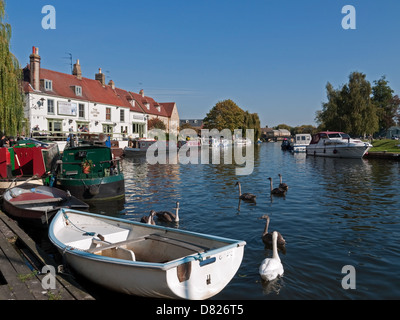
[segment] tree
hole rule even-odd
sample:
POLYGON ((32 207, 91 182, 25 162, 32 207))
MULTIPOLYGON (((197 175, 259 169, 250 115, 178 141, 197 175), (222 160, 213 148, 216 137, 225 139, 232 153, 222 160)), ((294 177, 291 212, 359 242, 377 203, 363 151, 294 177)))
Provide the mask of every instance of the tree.
POLYGON ((24 101, 23 96, 21 83, 22 77, 22 72, 18 62, 14 55, 9 50, 11 35, 11 26, 7 23, 4 22, 5 12, 5 5, 4 0, 0 0, 0 130, 7 135, 15 135, 22 130, 23 112, 24 101))
POLYGON ((246 134, 246 129, 254 129, 254 139, 257 140, 261 137, 261 130, 259 117, 257 113, 251 113, 248 111, 244 111, 231 100, 230 99, 222 101, 218 102, 210 111, 206 116, 203 121, 203 125, 204 129, 210 129, 208 130, 216 129, 220 131, 224 129, 229 129, 232 133, 236 129, 241 129, 244 137, 246 134))
POLYGON ((243 130, 245 136, 246 132, 246 129, 253 129, 254 131, 254 140, 257 141, 261 136, 261 127, 259 117, 257 113, 252 113, 254 114, 249 113, 249 111, 245 111, 247 112, 244 112, 244 118, 243 125, 239 128, 243 130))
POLYGON ((228 99, 223 101, 218 102, 210 111, 206 116, 203 121, 204 127, 206 129, 216 129, 220 131, 224 129, 228 129, 232 132, 236 129, 243 128, 244 124, 244 118, 245 116, 243 110, 236 105, 232 100, 228 99))
POLYGON ((365 73, 354 72, 349 75, 349 83, 336 90, 333 87, 329 82, 326 87, 328 102, 322 104, 322 111, 317 111, 316 116, 316 122, 320 124, 320 128, 326 130, 332 130, 343 131, 355 136, 358 136, 375 133, 378 129, 378 118, 376 113, 376 107, 371 98, 372 89, 370 84, 366 79, 365 73))
POLYGON ((377 113, 379 120, 379 129, 386 130, 395 125, 397 119, 396 119, 400 102, 398 96, 393 96, 394 91, 389 87, 388 82, 383 75, 380 80, 374 81, 375 86, 372 89, 373 96, 372 100, 375 104, 377 108, 377 113))
POLYGON ((157 118, 154 118, 148 121, 148 128, 149 130, 153 129, 157 129, 166 130, 166 126, 164 122, 161 120, 157 118))

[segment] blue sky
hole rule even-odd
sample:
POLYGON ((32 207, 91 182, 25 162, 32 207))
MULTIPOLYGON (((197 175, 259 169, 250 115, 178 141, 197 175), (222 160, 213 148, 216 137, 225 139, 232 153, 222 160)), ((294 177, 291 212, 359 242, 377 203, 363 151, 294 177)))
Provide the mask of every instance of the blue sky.
POLYGON ((263 126, 314 124, 315 113, 326 99, 325 87, 328 81, 337 87, 347 82, 349 74, 354 71, 364 72, 371 83, 385 75, 395 93, 400 95, 400 18, 400 1, 344 0, 282 0, 278 1, 260 0, 147 0, 139 1, 117 0, 78 1, 74 0, 6 0, 6 20, 14 28, 11 49, 22 65, 26 65, 33 46, 37 46, 42 59, 42 67, 66 73, 70 72, 68 53, 72 53, 73 63, 79 58, 84 77, 93 78, 100 66, 107 76, 107 81, 113 79, 117 87, 136 92, 142 90, 159 102, 176 102, 181 118, 203 118, 218 101, 231 98, 242 109, 258 113, 263 126), (50 4, 56 8, 56 30, 42 29, 42 6, 50 4), (346 5, 353 5, 356 10, 356 30, 342 29, 342 8, 346 5))

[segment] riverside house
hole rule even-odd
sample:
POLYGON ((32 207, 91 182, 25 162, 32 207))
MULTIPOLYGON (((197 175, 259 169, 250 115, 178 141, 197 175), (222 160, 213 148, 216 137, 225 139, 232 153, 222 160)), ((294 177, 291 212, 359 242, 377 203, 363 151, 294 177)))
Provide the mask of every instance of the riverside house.
POLYGON ((166 124, 167 132, 178 129, 179 123, 179 116, 176 103, 158 103, 152 98, 145 96, 143 90, 138 94, 118 88, 112 80, 106 83, 106 76, 101 70, 91 79, 83 77, 79 59, 74 66, 72 74, 68 74, 42 68, 38 48, 34 47, 30 58, 30 62, 23 70, 24 79, 23 86, 26 101, 24 110, 25 118, 25 135, 40 136, 55 140, 62 146, 70 132, 78 133, 78 132, 103 133, 112 136, 112 139, 120 141, 120 147, 127 145, 128 137, 132 139, 146 137, 148 132, 147 121, 153 118, 159 118, 166 124))

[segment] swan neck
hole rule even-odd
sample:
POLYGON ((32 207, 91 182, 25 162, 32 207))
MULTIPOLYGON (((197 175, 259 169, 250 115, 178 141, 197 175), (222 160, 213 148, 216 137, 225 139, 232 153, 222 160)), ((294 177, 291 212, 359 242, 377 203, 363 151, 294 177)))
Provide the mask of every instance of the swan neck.
POLYGON ((176 211, 175 218, 175 222, 179 222, 179 209, 177 206, 176 211))
POLYGON ((277 247, 277 235, 275 234, 273 234, 273 244, 272 242, 273 250, 273 259, 276 259, 280 261, 280 260, 277 247))
POLYGON ((238 184, 239 190, 239 195, 240 197, 242 193, 241 192, 241 184, 240 183, 238 184))
POLYGON ((263 235, 264 237, 267 233, 268 234, 269 223, 269 219, 267 219, 265 226, 264 232, 263 235))

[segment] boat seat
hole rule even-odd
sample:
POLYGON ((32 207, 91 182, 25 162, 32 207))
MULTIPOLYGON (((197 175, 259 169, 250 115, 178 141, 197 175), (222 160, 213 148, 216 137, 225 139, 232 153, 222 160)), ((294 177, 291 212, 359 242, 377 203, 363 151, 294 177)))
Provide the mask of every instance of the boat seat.
POLYGON ((18 201, 12 201, 11 199, 10 203, 11 203, 14 205, 19 205, 36 204, 41 204, 46 203, 59 202, 63 200, 63 198, 47 198, 45 199, 28 200, 18 201))
POLYGON ((170 238, 157 234, 152 234, 146 237, 146 239, 148 239, 167 243, 187 249, 198 253, 202 253, 210 249, 210 248, 204 246, 200 246, 197 244, 195 244, 181 240, 170 238))
POLYGON ((150 240, 162 242, 181 247, 198 253, 202 253, 210 249, 210 248, 191 243, 176 239, 170 238, 157 234, 148 234, 150 235, 145 235, 141 237, 130 239, 124 241, 113 243, 94 238, 92 238, 92 243, 97 247, 92 247, 87 250, 90 253, 95 253, 100 251, 105 250, 111 249, 123 246, 137 242, 146 240, 150 240), (96 246, 99 244, 101 246, 96 246))
POLYGON ((112 243, 94 238, 92 238, 92 244, 96 245, 100 244, 100 246, 97 246, 93 248, 89 248, 86 252, 93 253, 99 252, 101 251, 115 248, 120 247, 133 243, 146 240, 146 238, 150 236, 151 235, 147 235, 140 237, 126 240, 114 243, 112 243))

